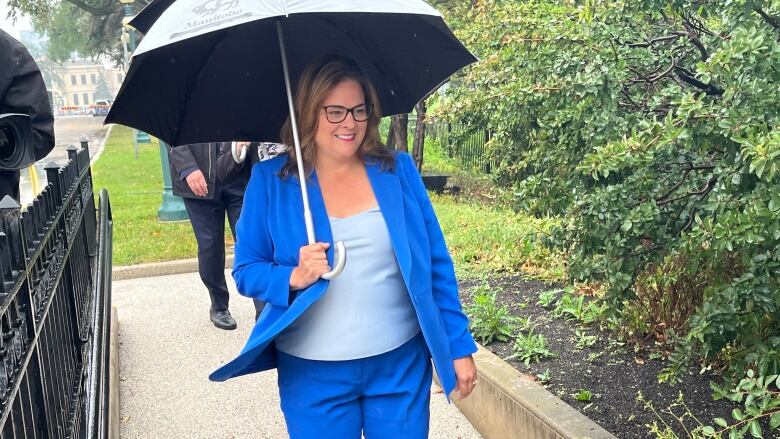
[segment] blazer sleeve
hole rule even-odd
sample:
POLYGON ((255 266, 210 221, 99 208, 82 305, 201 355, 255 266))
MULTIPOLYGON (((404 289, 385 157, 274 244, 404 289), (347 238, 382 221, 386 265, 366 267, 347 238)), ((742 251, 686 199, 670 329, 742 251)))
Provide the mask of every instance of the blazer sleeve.
POLYGON ((294 267, 277 264, 274 259, 274 244, 268 227, 270 179, 275 177, 258 163, 253 169, 252 175, 244 195, 244 202, 239 220, 237 224, 234 263, 232 273, 240 294, 281 307, 288 307, 294 294, 290 290, 289 282, 294 267))
POLYGON ((425 221, 425 225, 430 244, 432 283, 433 299, 441 313, 443 322, 446 329, 450 344, 451 353, 454 359, 465 357, 477 351, 477 346, 468 328, 469 324, 467 316, 463 313, 458 293, 458 285, 455 274, 453 263, 445 242, 441 228, 421 177, 415 166, 412 157, 405 153, 400 153, 397 162, 410 186, 419 205, 425 221))
POLYGON ((237 163, 233 158, 231 150, 232 146, 232 142, 225 142, 220 147, 217 158, 216 172, 218 180, 224 183, 230 183, 243 174, 243 170, 249 160, 249 157, 241 163, 237 163))
POLYGON ((170 147, 170 160, 173 170, 175 170, 177 178, 181 178, 181 174, 186 170, 193 168, 200 169, 197 162, 194 157, 189 145, 180 145, 182 146, 170 147))

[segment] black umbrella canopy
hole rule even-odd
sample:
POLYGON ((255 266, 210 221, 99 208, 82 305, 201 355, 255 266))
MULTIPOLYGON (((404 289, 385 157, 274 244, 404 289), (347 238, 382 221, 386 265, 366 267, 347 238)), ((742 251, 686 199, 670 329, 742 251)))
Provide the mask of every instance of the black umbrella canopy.
POLYGON ((239 140, 280 141, 279 132, 288 112, 276 22, 282 20, 292 84, 309 62, 325 54, 338 54, 354 59, 378 89, 383 115, 410 112, 416 103, 456 71, 476 60, 452 34, 440 17, 418 14, 366 13, 307 13, 259 20, 215 31, 160 47, 135 57, 106 122, 124 124, 150 133, 173 145, 206 142, 239 140))

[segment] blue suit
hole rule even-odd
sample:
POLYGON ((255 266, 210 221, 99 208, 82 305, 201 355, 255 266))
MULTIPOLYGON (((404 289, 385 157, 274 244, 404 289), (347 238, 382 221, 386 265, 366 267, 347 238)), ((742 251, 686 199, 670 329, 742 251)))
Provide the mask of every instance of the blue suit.
MULTIPOLYGON (((282 179, 277 175, 287 159, 287 154, 255 165, 245 195, 241 216, 238 223, 233 274, 240 293, 268 303, 239 356, 212 373, 209 379, 219 381, 276 367, 278 355, 271 341, 326 292, 329 282, 321 279, 306 289, 293 293, 289 292, 289 278, 298 261, 300 247, 307 244, 300 187, 297 177, 282 179)), ((452 360, 476 353, 476 345, 468 329, 468 321, 461 309, 454 269, 439 225, 421 178, 410 156, 405 153, 397 153, 393 170, 383 170, 378 163, 368 163, 365 168, 388 229, 395 255, 418 318, 422 332, 446 396, 457 386, 452 360)), ((325 204, 314 172, 307 185, 317 242, 333 242, 325 204)), ((328 251, 328 260, 333 264, 333 246, 328 251)))

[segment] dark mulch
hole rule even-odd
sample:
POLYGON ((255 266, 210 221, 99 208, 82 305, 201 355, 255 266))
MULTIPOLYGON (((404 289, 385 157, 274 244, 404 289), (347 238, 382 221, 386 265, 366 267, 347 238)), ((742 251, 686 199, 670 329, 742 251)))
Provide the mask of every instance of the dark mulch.
MULTIPOLYGON (((662 360, 649 358, 649 350, 641 349, 637 352, 633 346, 620 346, 614 342, 615 338, 593 326, 584 328, 588 335, 598 335, 598 341, 591 348, 577 349, 575 331, 584 327, 575 321, 555 317, 546 309, 537 304, 539 293, 554 288, 550 285, 524 279, 520 276, 494 277, 487 281, 498 294, 499 302, 506 305, 514 315, 533 318, 535 332, 545 335, 548 349, 556 354, 556 358, 547 358, 528 367, 520 361, 506 360, 521 372, 532 377, 549 370, 551 379, 546 385, 548 390, 620 438, 654 438, 647 425, 659 419, 636 399, 640 390, 659 412, 673 404, 681 391, 685 402, 695 416, 703 422, 711 424, 714 417, 722 417, 728 420, 734 405, 728 401, 716 401, 712 399, 709 381, 717 378, 707 374, 699 374, 698 368, 692 368, 677 386, 658 382, 658 375, 663 368, 662 360), (590 403, 576 401, 573 396, 581 389, 589 390, 594 395, 590 403)), ((512 341, 492 343, 486 347, 502 358, 507 359, 512 353, 512 341)), ((471 303, 470 292, 485 281, 467 281, 461 283, 461 294, 464 304, 471 303)), ((664 415, 680 437, 688 437, 670 415, 664 415)))

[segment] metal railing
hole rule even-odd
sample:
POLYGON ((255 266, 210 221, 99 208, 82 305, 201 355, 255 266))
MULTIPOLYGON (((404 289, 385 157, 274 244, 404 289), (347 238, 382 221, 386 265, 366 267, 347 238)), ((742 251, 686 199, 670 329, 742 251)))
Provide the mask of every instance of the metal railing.
POLYGON ((48 184, 24 212, 10 196, 0 201, 0 274, 2 278, 0 301, 0 433, 1 438, 106 438, 108 409, 108 336, 110 312, 111 232, 112 222, 107 194, 101 191, 99 235, 96 217, 88 148, 68 148, 69 163, 63 167, 52 164, 46 167, 48 184))
POLYGON ((486 145, 491 137, 490 132, 484 129, 476 130, 467 130, 464 125, 460 124, 437 121, 427 124, 427 130, 430 134, 430 136, 438 140, 447 152, 448 157, 457 159, 463 167, 467 168, 478 169, 486 173, 490 173, 492 169, 496 167, 496 160, 490 157, 486 145))

